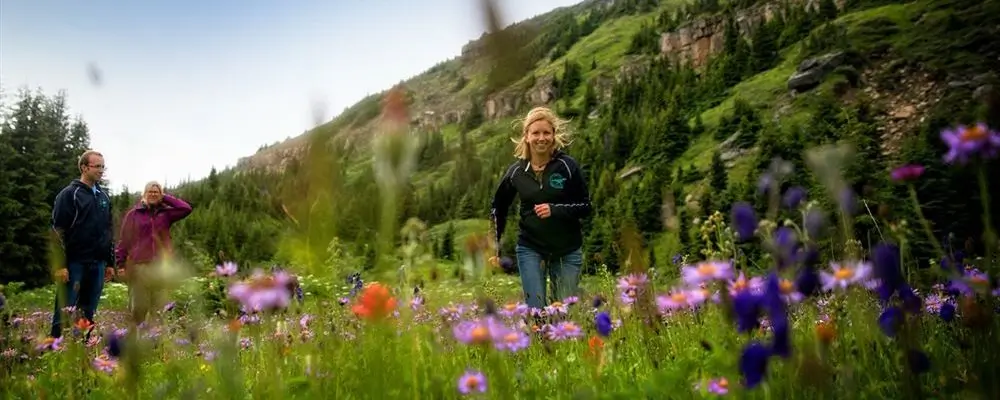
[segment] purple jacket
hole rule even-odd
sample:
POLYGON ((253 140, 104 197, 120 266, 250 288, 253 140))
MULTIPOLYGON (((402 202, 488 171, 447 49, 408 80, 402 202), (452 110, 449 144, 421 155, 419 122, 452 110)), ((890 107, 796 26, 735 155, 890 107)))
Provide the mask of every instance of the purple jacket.
POLYGON ((172 245, 170 233, 170 228, 172 224, 188 216, 192 211, 192 207, 187 203, 175 197, 165 194, 160 205, 154 208, 147 207, 140 202, 135 207, 128 211, 122 221, 119 241, 115 251, 117 264, 129 267, 133 265, 152 262, 164 252, 172 253, 172 245))

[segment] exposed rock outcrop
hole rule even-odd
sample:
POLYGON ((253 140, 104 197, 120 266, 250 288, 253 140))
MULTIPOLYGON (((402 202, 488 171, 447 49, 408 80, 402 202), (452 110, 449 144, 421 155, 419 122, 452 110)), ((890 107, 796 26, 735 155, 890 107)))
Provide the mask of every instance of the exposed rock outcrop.
MULTIPOLYGON (((681 63, 689 63, 696 68, 704 66, 710 56, 719 52, 723 49, 726 20, 725 15, 713 15, 693 20, 671 32, 663 33, 660 40, 661 54, 681 63)), ((780 13, 780 5, 776 3, 767 3, 737 12, 734 22, 742 35, 748 36, 756 26, 769 21, 780 13)))
MULTIPOLYGON (((726 16, 717 14, 695 19, 670 32, 662 33, 660 40, 661 55, 682 63, 689 63, 696 68, 703 67, 710 57, 723 49, 726 24, 726 16)), ((756 27, 763 23, 771 21, 774 17, 782 15, 784 4, 780 0, 757 5, 737 12, 734 23, 742 36, 748 37, 756 27)), ((789 0, 794 3, 804 4, 808 9, 817 10, 821 0, 789 0)), ((835 5, 841 9, 845 0, 834 0, 835 5)))
POLYGON ((804 92, 813 88, 822 83, 824 78, 838 67, 843 64, 846 58, 844 53, 838 51, 807 59, 801 62, 796 71, 787 81, 787 86, 790 91, 797 92, 804 92))

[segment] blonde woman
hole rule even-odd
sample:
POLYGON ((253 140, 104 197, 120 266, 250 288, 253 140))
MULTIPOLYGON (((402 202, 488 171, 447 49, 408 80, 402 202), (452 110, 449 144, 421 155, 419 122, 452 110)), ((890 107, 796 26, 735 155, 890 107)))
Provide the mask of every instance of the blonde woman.
POLYGON ((165 194, 161 185, 156 182, 149 182, 145 187, 140 202, 126 214, 122 221, 119 242, 116 248, 116 259, 119 266, 128 275, 130 296, 130 305, 136 324, 144 321, 149 309, 154 302, 152 295, 143 285, 142 272, 143 266, 155 262, 172 252, 170 229, 173 224, 188 216, 192 211, 192 207, 181 199, 165 194))
MULTIPOLYGON (((566 122, 560 119, 549 108, 537 107, 528 112, 521 124, 521 137, 515 141, 514 155, 519 159, 508 167, 500 181, 492 202, 491 218, 495 228, 495 237, 498 242, 504 231, 508 210, 516 196, 520 198, 520 219, 516 257, 526 302, 532 308, 543 308, 549 301, 546 295, 546 278, 542 271, 543 262, 552 282, 554 299, 561 299, 576 294, 582 263, 582 237, 581 220, 590 214, 592 209, 586 179, 578 163, 561 150, 569 144, 566 122)), ((499 258, 499 243, 497 243, 497 256, 492 259, 495 264, 499 258)))

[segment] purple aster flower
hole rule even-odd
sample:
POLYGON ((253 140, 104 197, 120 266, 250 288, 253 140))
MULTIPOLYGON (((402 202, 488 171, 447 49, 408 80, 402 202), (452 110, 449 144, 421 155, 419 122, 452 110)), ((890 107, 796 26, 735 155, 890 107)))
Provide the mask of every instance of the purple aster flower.
POLYGON ((1000 151, 1000 133, 990 130, 983 122, 970 127, 960 125, 952 129, 942 130, 941 139, 949 146, 949 151, 944 157, 945 162, 951 164, 956 163, 962 165, 967 164, 972 158, 990 159, 995 157, 1000 151))
POLYGON ((465 307, 460 304, 449 304, 449 305, 439 310, 439 314, 449 321, 456 321, 462 318, 465 311, 465 307))
POLYGON ((836 288, 845 289, 851 285, 856 283, 865 281, 869 276, 871 272, 871 268, 869 264, 864 262, 846 263, 841 264, 835 263, 831 263, 832 272, 820 271, 824 291, 830 291, 836 288))
POLYGON ((498 334, 494 341, 494 345, 498 350, 514 352, 528 347, 530 343, 530 338, 528 334, 523 331, 511 329, 505 329, 505 331, 498 334))
POLYGON ((460 322, 453 327, 453 333, 456 339, 465 344, 485 344, 493 341, 499 336, 506 333, 506 328, 492 317, 486 317, 481 319, 460 322))
POLYGON ((738 241, 745 241, 751 238, 756 230, 758 222, 754 210, 751 205, 745 202, 739 202, 733 205, 731 214, 732 224, 736 232, 738 241))
POLYGON ((63 349, 62 344, 63 338, 61 337, 56 338, 48 337, 40 342, 36 347, 36 350, 41 351, 59 351, 63 349))
POLYGON ((689 309, 695 308, 704 302, 707 297, 704 290, 698 289, 675 288, 667 295, 663 295, 657 296, 656 301, 658 307, 661 313, 665 314, 670 311, 688 308, 689 309))
POLYGON ((738 292, 746 290, 756 293, 761 293, 763 289, 763 280, 759 277, 753 277, 748 280, 742 270, 737 277, 729 282, 728 287, 731 296, 735 296, 738 292))
POLYGON ((732 279, 733 275, 732 267, 731 263, 722 261, 705 261, 694 265, 684 266, 681 271, 683 279, 687 285, 694 286, 699 284, 716 280, 725 280, 732 279))
POLYGON ((550 315, 564 315, 568 313, 568 309, 567 305, 560 302, 555 302, 550 305, 544 307, 545 311, 550 315))
POLYGON ((647 275, 643 273, 636 274, 630 274, 619 279, 617 286, 619 290, 622 302, 627 305, 632 304, 636 301, 639 291, 643 289, 648 281, 647 275))
POLYGON ((229 261, 227 261, 220 265, 216 265, 215 272, 217 276, 225 277, 232 276, 236 274, 238 269, 237 264, 229 261))
POLYGON ((103 372, 110 375, 116 370, 117 366, 117 361, 113 359, 103 355, 95 358, 92 362, 92 366, 99 371, 103 372))
POLYGON ((548 330, 547 335, 551 340, 563 340, 579 338, 583 335, 583 331, 580 326, 571 321, 564 321, 553 326, 548 330))
POLYGON ((896 168, 891 171, 891 179, 898 182, 907 182, 916 180, 925 172, 925 166, 914 164, 906 164, 908 165, 903 165, 896 168))
POLYGON ((415 311, 420 309, 423 305, 424 304, 424 300, 423 298, 419 296, 414 296, 410 301, 410 308, 415 311))
POLYGON ((461 394, 469 394, 477 392, 480 393, 484 393, 487 389, 487 381, 485 377, 481 372, 473 370, 467 370, 458 380, 458 389, 461 394))
POLYGON ((228 291, 228 296, 239 301, 244 308, 255 312, 285 308, 290 304, 291 296, 289 285, 291 278, 285 271, 279 271, 270 275, 266 275, 258 269, 249 280, 230 284, 228 291))
POLYGON ((724 395, 729 392, 728 385, 728 381, 724 378, 710 379, 707 383, 699 383, 695 385, 695 390, 699 391, 703 389, 709 393, 719 395, 724 395))
POLYGON ((499 314, 504 317, 509 318, 522 317, 528 315, 529 311, 529 308, 526 304, 518 302, 519 303, 508 303, 501 307, 499 314))

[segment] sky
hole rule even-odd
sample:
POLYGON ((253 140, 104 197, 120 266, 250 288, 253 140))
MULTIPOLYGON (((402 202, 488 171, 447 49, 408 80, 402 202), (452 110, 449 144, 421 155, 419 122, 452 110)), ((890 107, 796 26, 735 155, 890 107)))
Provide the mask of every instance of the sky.
MULTIPOLYGON (((317 104, 330 119, 368 94, 380 92, 460 53, 462 45, 480 36, 486 27, 477 0, 386 0, 352 1, 323 0, 109 1, 12 0, 0 2, 0 85, 7 94, 21 88, 40 89, 49 96, 64 90, 72 113, 81 115, 90 127, 92 148, 103 153, 108 168, 105 175, 116 192, 124 186, 135 192, 152 179, 169 185, 206 176, 213 166, 219 170, 235 165, 238 159, 252 154, 261 146, 297 136, 314 125, 317 104), (101 78, 96 84, 90 77, 91 65, 101 78)), ((505 24, 513 23, 582 0, 498 0, 505 24)))

